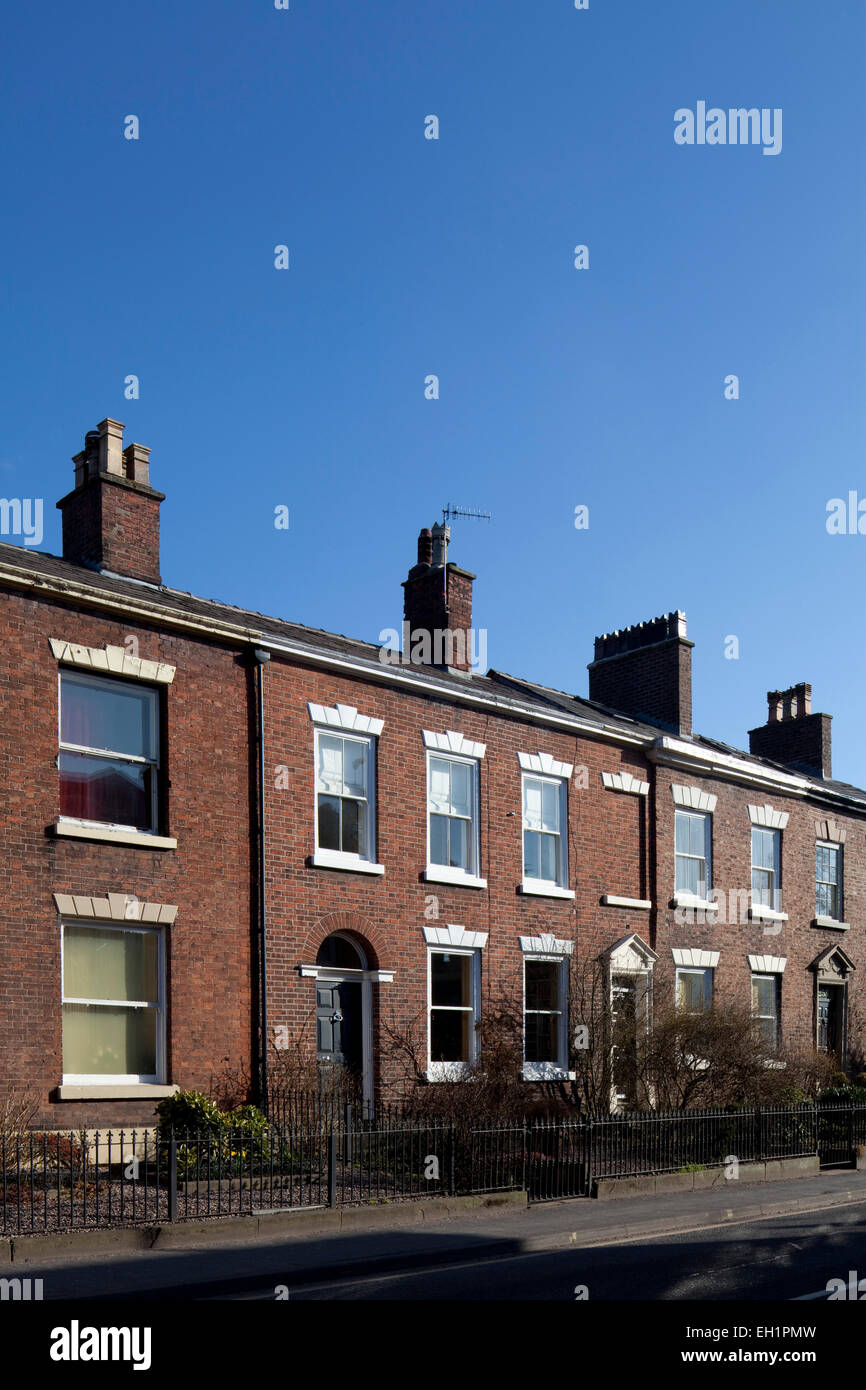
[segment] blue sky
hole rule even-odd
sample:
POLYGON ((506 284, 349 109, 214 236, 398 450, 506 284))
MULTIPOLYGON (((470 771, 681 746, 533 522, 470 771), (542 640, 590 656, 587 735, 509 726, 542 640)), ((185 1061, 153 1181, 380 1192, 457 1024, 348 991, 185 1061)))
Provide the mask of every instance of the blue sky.
POLYGON ((682 607, 695 643, 695 728, 744 747, 747 729, 766 720, 766 690, 811 680, 815 707, 834 714, 834 775, 866 785, 863 709, 866 535, 827 535, 827 500, 866 489, 864 459, 864 86, 866 10, 861 0, 731 0, 722 7, 688 0, 592 0, 586 12, 566 0, 293 0, 287 13, 265 0, 23 7, 6 19, 0 125, 4 188, 0 243, 5 274, 0 492, 46 499, 45 550, 60 552, 59 512, 85 432, 108 414, 127 423, 126 438, 152 446, 152 482, 162 490, 163 579, 174 586, 369 640, 401 621, 402 588, 418 534, 450 501, 491 511, 492 523, 455 521, 450 558, 476 572, 475 625, 487 627, 489 664, 585 695, 593 635, 682 607), (783 108, 783 151, 769 158, 756 146, 676 146, 673 112, 698 104, 783 108), (590 269, 573 269, 575 244, 590 246, 590 269), (126 115, 139 115, 140 140, 123 139, 126 115), (274 269, 275 245, 289 245, 290 270, 274 269), (140 377, 140 400, 124 400, 124 378, 140 377), (290 507, 289 531, 273 528, 276 505, 290 507), (440 376, 440 399, 424 399, 427 374, 440 376), (440 140, 424 139, 426 115, 439 116, 440 140), (724 399, 727 374, 739 375, 740 399, 724 399), (589 530, 574 530, 576 505, 589 506, 589 530), (739 660, 724 659, 726 636, 739 637, 739 660))

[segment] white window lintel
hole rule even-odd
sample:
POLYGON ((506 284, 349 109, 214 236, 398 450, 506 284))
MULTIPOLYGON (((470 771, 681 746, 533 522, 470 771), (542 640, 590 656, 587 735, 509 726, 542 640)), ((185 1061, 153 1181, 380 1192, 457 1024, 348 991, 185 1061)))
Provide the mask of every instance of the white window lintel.
POLYGON ((687 808, 708 813, 714 813, 717 802, 717 796, 694 786, 671 784, 671 791, 675 805, 682 808, 687 808))
POLYGON ((521 752, 517 754, 519 764, 521 771, 563 779, 567 781, 571 778, 573 770, 573 764, 557 761, 550 754, 540 751, 536 754, 521 752))
POLYGON ((686 968, 716 968, 720 957, 720 951, 712 951, 695 948, 672 948, 672 953, 675 966, 686 968))
POLYGON ((452 753, 460 756, 482 760, 486 752, 486 744, 470 740, 461 733, 453 731, 441 733, 423 730, 423 738, 425 748, 447 754, 452 753))
POLYGON ((753 973, 766 974, 783 974, 788 958, 765 955, 751 955, 747 957, 750 969, 753 973))
POLYGON ((356 707, 339 703, 333 707, 327 707, 308 701, 308 711, 313 724, 344 731, 379 736, 384 726, 384 720, 360 714, 356 707))
POLYGON ((56 638, 49 638, 52 653, 59 662, 92 671, 119 675, 166 685, 172 683, 177 669, 174 665, 130 655, 123 646, 106 644, 104 648, 96 648, 56 638))
POLYGON ((468 949, 482 949, 486 946, 488 938, 488 932, 469 931, 461 925, 448 924, 441 927, 424 926, 423 930, 425 941, 428 946, 461 948, 468 949))
POLYGON ((519 939, 522 952, 526 955, 570 956, 574 952, 574 941, 558 939, 552 934, 544 934, 538 937, 520 936, 519 939))
POLYGON ((606 789, 634 795, 647 796, 649 791, 649 782, 635 777, 629 770, 614 772, 602 772, 602 782, 606 789))
POLYGON ((789 813, 776 810, 768 804, 761 806, 750 804, 748 808, 752 825, 773 829, 784 830, 788 825, 789 813))

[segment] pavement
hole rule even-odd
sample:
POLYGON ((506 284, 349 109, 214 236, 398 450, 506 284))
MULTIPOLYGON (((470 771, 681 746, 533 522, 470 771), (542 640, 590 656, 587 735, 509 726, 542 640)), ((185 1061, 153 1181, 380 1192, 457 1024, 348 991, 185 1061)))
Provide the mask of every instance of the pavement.
POLYGON ((465 1202, 436 1200, 341 1211, 306 1211, 163 1226, 153 1233, 152 1244, 122 1248, 122 1239, 142 1232, 78 1232, 66 1237, 24 1237, 13 1239, 3 1274, 44 1275, 47 1298, 121 1298, 134 1296, 218 1297, 221 1278, 234 1290, 247 1278, 252 1284, 272 1269, 276 1283, 289 1284, 412 1268, 420 1263, 445 1265, 462 1259, 499 1258, 522 1253, 588 1248, 810 1212, 834 1212, 866 1201, 866 1173, 847 1170, 770 1183, 729 1182, 724 1189, 597 1201, 586 1198, 527 1206, 524 1193, 465 1202))

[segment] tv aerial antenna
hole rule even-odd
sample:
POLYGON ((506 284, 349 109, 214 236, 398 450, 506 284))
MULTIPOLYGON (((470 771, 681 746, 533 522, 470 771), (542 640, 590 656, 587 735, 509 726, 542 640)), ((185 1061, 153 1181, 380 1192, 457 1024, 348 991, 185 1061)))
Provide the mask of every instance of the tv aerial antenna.
MULTIPOLYGON (((447 546, 450 533, 449 521, 454 518, 458 518, 491 521, 491 514, 485 511, 448 504, 442 509, 442 526, 446 529, 445 544, 445 557, 447 561, 447 546)), ((444 569, 444 596, 446 611, 448 607, 448 572, 446 563, 444 569)))
POLYGON ((467 519, 473 519, 490 521, 492 518, 490 512, 466 508, 449 504, 443 508, 442 515, 442 524, 446 525, 451 518, 460 517, 467 519))

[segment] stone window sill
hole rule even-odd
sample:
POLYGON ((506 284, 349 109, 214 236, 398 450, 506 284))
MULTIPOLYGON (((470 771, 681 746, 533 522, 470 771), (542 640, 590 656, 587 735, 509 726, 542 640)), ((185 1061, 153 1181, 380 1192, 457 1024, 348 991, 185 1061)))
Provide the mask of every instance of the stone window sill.
POLYGON ((370 875, 381 876, 385 873, 384 865, 364 860, 358 856, 331 850, 318 850, 308 858, 308 863, 311 867, 353 872, 370 875))
POLYGON ((575 1079, 575 1072, 570 1072, 555 1064, 534 1064, 524 1063, 522 1075, 524 1081, 535 1082, 563 1081, 575 1079))
POLYGON ((610 894, 602 894, 601 901, 602 905, 625 908, 636 910, 652 910, 652 900, 645 900, 610 894))
POLYGON ((107 843, 112 843, 155 850, 173 850, 177 848, 177 839, 141 831, 121 829, 113 827, 88 824, 60 818, 52 829, 56 837, 67 837, 107 843))
POLYGON ((466 1062, 455 1062, 447 1063, 439 1062, 430 1064, 427 1071, 427 1078, 430 1083, 445 1082, 454 1082, 462 1080, 470 1069, 471 1064, 466 1062))
POLYGON ((813 927, 845 931, 849 930, 849 924, 823 915, 819 915, 814 918, 812 923, 813 927))
POLYGON ((425 882, 434 882, 477 889, 487 889, 487 880, 444 865, 428 865, 422 875, 425 882))
POLYGON ((749 908, 749 916, 750 920, 761 921, 770 921, 787 922, 789 919, 787 914, 762 905, 756 905, 749 908))
POLYGON ((719 912, 719 903, 685 892, 675 892, 673 899, 673 906, 689 908, 706 912, 708 911, 719 912))
POLYGON ((65 1083, 57 1086, 54 1093, 57 1100, 64 1101, 95 1100, 158 1100, 176 1094, 180 1088, 174 1084, 92 1084, 94 1085, 65 1083))
POLYGON ((518 890, 523 894, 565 900, 574 900, 575 892, 564 888, 551 882, 524 878, 518 890))

